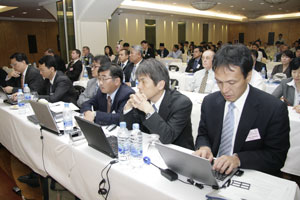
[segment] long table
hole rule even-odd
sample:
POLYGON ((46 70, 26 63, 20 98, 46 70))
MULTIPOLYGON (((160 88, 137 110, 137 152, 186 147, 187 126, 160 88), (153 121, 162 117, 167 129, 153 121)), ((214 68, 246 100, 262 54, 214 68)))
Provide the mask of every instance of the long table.
MULTIPOLYGON (((43 141, 43 146, 40 138, 41 134, 39 126, 33 124, 26 119, 26 115, 19 115, 17 110, 11 110, 7 104, 0 103, 0 142, 13 154, 36 172, 44 176, 48 174, 81 199, 103 199, 98 193, 98 185, 101 180, 101 171, 112 159, 105 155, 88 146, 85 141, 80 141, 73 144, 67 135, 58 136, 42 129, 43 141)), ((151 165, 145 165, 140 169, 133 170, 126 166, 119 164, 113 165, 109 174, 111 189, 108 199, 206 199, 205 195, 213 190, 210 187, 206 186, 201 190, 193 186, 185 184, 179 181, 171 182, 161 176, 159 170, 151 165)), ((251 170, 245 170, 243 177, 234 177, 233 180, 243 181, 251 184, 251 190, 242 192, 253 199, 257 199, 257 194, 264 194, 264 199, 300 199, 299 189, 295 182, 282 179, 259 172, 251 170), (268 185, 272 182, 272 186, 268 185)), ((221 191, 233 193, 238 189, 231 186, 221 191)), ((147 141, 147 136, 144 136, 144 140, 147 141)), ((116 129, 113 134, 116 134, 116 129)))

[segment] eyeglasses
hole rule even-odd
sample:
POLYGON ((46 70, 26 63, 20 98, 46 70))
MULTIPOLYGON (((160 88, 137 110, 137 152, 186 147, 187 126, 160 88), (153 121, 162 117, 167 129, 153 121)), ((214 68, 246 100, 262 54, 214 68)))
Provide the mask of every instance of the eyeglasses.
POLYGON ((10 64, 11 67, 13 67, 17 65, 17 62, 15 63, 10 64))
POLYGON ((98 80, 102 82, 106 81, 110 79, 112 79, 112 77, 98 77, 98 80))

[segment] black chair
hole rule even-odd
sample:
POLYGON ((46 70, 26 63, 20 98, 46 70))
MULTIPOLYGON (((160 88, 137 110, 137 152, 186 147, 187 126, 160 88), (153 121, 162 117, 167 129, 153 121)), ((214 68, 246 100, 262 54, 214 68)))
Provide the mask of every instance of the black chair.
POLYGON ((179 67, 176 65, 169 65, 169 71, 179 71, 179 67))
POLYGON ((81 93, 85 91, 85 88, 81 86, 77 85, 74 86, 74 87, 77 93, 77 99, 81 93))

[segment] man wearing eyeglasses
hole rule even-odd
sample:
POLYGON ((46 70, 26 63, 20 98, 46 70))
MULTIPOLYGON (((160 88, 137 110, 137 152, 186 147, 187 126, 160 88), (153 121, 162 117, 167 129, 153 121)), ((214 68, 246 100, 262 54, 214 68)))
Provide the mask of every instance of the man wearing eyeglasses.
POLYGON ((95 96, 86 102, 82 104, 81 113, 84 113, 84 118, 88 120, 102 125, 119 124, 120 113, 122 112, 124 106, 129 98, 130 95, 135 92, 128 86, 122 82, 123 78, 123 72, 120 67, 110 63, 106 63, 99 68, 98 75, 99 88, 100 88, 95 96))
POLYGON ((12 66, 14 70, 7 78, 8 84, 9 85, 11 86, 5 86, 4 91, 7 93, 16 93, 20 88, 23 89, 24 85, 24 84, 28 84, 28 86, 32 92, 33 91, 39 92, 42 90, 43 86, 43 79, 39 72, 39 70, 29 65, 29 63, 27 57, 24 53, 14 53, 14 54, 10 56, 11 67, 12 66), (15 80, 10 80, 10 79, 14 79, 15 80))
POLYGON ((77 104, 80 108, 81 107, 83 103, 89 100, 96 95, 97 92, 99 88, 99 83, 97 77, 98 77, 98 73, 99 67, 108 62, 110 62, 110 60, 107 56, 101 55, 97 55, 99 56, 95 56, 93 60, 91 72, 92 72, 92 76, 93 78, 88 81, 86 89, 80 95, 78 101, 77 99, 77 104))

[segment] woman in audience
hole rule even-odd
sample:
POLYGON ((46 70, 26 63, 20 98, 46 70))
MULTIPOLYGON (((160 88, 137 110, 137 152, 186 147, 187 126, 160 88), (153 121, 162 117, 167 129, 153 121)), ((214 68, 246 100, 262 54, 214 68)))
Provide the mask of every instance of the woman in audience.
POLYGON ((115 58, 115 54, 114 56, 113 51, 111 47, 112 46, 107 46, 109 45, 105 46, 104 51, 106 56, 110 58, 110 59, 112 62, 115 58))
POLYGON ((282 64, 278 65, 276 65, 273 69, 271 76, 273 77, 276 73, 282 73, 286 74, 287 78, 290 78, 291 76, 291 69, 290 64, 294 56, 293 52, 289 50, 286 50, 282 52, 281 59, 282 64))
POLYGON ((289 106, 294 106, 294 108, 299 114, 300 112, 300 58, 295 58, 291 63, 290 65, 291 69, 291 73, 292 77, 287 79, 282 80, 280 84, 275 90, 272 94, 273 95, 278 98, 282 98, 289 106))

